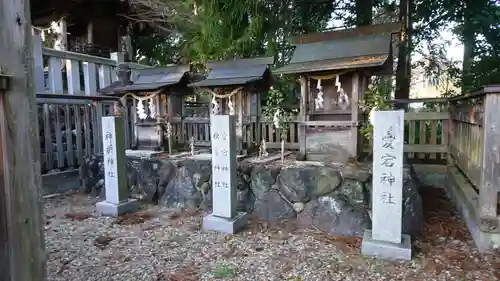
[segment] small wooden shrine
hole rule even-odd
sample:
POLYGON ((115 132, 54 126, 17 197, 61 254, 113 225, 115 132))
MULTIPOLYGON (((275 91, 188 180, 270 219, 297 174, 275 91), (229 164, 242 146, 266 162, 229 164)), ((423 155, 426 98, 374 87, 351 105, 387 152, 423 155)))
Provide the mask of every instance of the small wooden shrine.
POLYGON ((216 61, 208 62, 207 66, 209 73, 205 80, 190 84, 189 86, 195 88, 198 93, 205 92, 212 94, 211 102, 212 106, 211 114, 224 114, 237 115, 236 134, 238 138, 237 143, 237 150, 240 155, 246 154, 249 145, 249 141, 245 141, 247 134, 255 134, 258 141, 260 138, 260 130, 257 129, 253 130, 251 125, 249 130, 243 130, 245 124, 259 124, 260 120, 261 110, 260 105, 261 101, 260 94, 268 91, 271 83, 271 74, 268 66, 274 62, 274 57, 259 57, 261 58, 241 59, 226 61, 216 61))
POLYGON ((392 34, 400 32, 401 25, 397 23, 379 25, 300 36, 292 39, 292 43, 296 46, 291 60, 289 64, 275 71, 282 74, 299 76, 301 85, 299 139, 300 150, 308 160, 319 161, 345 161, 349 158, 357 157, 359 149, 359 126, 364 117, 358 106, 368 86, 370 76, 386 74, 392 75, 393 71, 392 48, 392 34))
POLYGON ((175 116, 182 116, 183 100, 184 96, 193 94, 193 89, 186 86, 191 82, 191 67, 188 65, 177 65, 164 68, 145 69, 140 71, 135 81, 130 81, 130 70, 126 64, 121 64, 118 69, 119 80, 104 88, 99 91, 102 95, 113 95, 122 97, 122 105, 128 103, 122 110, 115 111, 115 115, 130 108, 130 112, 125 112, 128 114, 132 124, 132 149, 145 150, 164 151, 171 149, 167 146, 170 137, 172 137, 172 127, 170 123, 175 116))

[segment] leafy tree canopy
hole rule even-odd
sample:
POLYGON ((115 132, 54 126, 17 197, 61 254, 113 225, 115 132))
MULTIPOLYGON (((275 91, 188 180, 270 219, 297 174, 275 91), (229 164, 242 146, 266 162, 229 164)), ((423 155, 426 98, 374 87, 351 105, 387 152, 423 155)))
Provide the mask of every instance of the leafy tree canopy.
POLYGON ((147 62, 160 65, 184 62, 204 63, 208 60, 269 55, 275 56, 277 66, 286 63, 291 54, 289 39, 295 35, 321 31, 331 27, 333 23, 338 26, 351 27, 362 24, 391 22, 400 20, 401 12, 400 1, 406 1, 409 6, 412 30, 409 52, 422 55, 424 59, 412 63, 424 68, 429 77, 447 77, 457 85, 467 91, 485 84, 500 83, 500 4, 495 0, 323 0, 153 0, 148 1, 156 1, 159 13, 168 9, 170 27, 172 31, 168 34, 162 33, 144 34, 136 33, 133 41, 138 57, 148 58, 147 62), (446 57, 447 42, 435 42, 447 30, 451 30, 465 45, 462 73, 458 64, 446 57))

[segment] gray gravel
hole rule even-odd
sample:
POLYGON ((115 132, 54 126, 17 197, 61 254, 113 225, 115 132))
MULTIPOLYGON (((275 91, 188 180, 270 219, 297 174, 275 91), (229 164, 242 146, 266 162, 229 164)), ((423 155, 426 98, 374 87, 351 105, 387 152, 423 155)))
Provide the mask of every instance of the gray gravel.
MULTIPOLYGON (((45 201, 45 234, 48 269, 48 280, 69 280, 73 281, 112 280, 176 281, 197 280, 290 280, 294 281, 377 280, 427 280, 494 280, 493 272, 477 269, 455 272, 456 268, 428 269, 429 259, 435 258, 419 255, 410 263, 393 263, 359 256, 359 241, 351 239, 352 243, 322 235, 315 230, 294 228, 292 222, 285 226, 271 226, 265 223, 253 221, 247 229, 235 235, 226 235, 199 230, 203 214, 192 212, 183 213, 154 206, 144 206, 145 211, 141 213, 152 217, 141 223, 124 225, 111 218, 100 217, 95 211, 95 199, 80 195, 73 195, 63 198, 53 198, 45 201)), ((479 264, 485 260, 473 260, 479 264)))

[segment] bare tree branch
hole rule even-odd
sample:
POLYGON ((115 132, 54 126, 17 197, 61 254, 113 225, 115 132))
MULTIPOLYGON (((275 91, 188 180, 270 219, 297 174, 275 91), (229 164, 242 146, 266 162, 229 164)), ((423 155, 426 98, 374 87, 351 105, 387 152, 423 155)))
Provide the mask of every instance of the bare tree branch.
POLYGON ((131 9, 130 13, 126 15, 124 14, 118 14, 120 16, 133 21, 149 24, 162 31, 167 32, 171 32, 174 30, 174 26, 177 21, 182 20, 191 24, 191 19, 194 11, 188 9, 182 0, 127 0, 131 9))

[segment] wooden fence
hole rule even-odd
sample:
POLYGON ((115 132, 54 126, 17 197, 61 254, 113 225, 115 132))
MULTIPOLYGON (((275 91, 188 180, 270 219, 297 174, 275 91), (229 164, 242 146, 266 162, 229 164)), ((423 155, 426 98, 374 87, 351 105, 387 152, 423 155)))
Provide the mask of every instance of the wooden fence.
MULTIPOLYGON (((211 147, 210 128, 210 119, 207 117, 195 117, 187 116, 185 117, 174 117, 171 123, 173 134, 173 139, 178 143, 188 143, 192 137, 195 143, 195 146, 206 147, 211 147)), ((275 149, 281 148, 281 141, 282 137, 276 129, 271 121, 261 121, 259 125, 254 121, 248 121, 243 123, 243 140, 248 144, 258 145, 262 139, 264 139, 268 148, 275 149)), ((284 136, 285 142, 285 148, 291 150, 299 150, 298 134, 298 120, 293 120, 284 126, 288 126, 287 135, 284 136)))
MULTIPOLYGON (((35 82, 37 93, 47 93, 63 95, 76 95, 97 96, 97 90, 105 87, 118 79, 115 69, 119 63, 123 63, 123 55, 119 53, 112 53, 110 59, 65 51, 61 51, 42 47, 42 42, 39 36, 34 36, 34 41, 35 82)), ((137 74, 137 70, 151 67, 134 63, 127 63, 132 70, 132 80, 137 74)))
MULTIPOLYGON (((102 116, 110 116, 113 111, 113 103, 118 99, 113 97, 68 95, 61 99, 61 95, 39 94, 37 99, 39 106, 39 121, 41 145, 41 156, 43 172, 47 172, 53 169, 62 169, 75 168, 79 166, 83 158, 92 154, 102 152, 100 120, 102 116)), ((425 111, 410 111, 405 114, 406 125, 404 150, 407 157, 414 160, 444 162, 448 149, 448 137, 446 133, 449 120, 449 115, 447 111, 433 109, 425 111)), ((196 147, 210 147, 211 143, 210 134, 210 120, 206 117, 195 117, 188 116, 174 118, 171 123, 172 127, 173 139, 176 143, 185 145, 193 138, 196 147)), ((257 146, 263 138, 268 148, 277 149, 281 148, 281 135, 274 127, 272 121, 263 121, 258 124, 253 120, 243 123, 243 136, 245 143, 257 146)), ((288 126, 287 133, 284 137, 286 150, 299 150, 298 121, 294 120, 283 126, 288 126)), ((133 127, 129 115, 136 112, 125 112, 126 122, 126 140, 127 148, 131 148, 133 127)), ((363 139, 364 152, 371 152, 370 140, 363 139)))
MULTIPOLYGON (((104 116, 108 116, 113 115, 113 105, 117 98, 107 97, 66 96, 62 100, 60 95, 46 94, 37 94, 38 113, 41 160, 42 173, 57 169, 61 170, 75 168, 79 166, 85 157, 93 154, 102 152, 101 119, 104 116)), ((130 124, 127 118, 127 132, 130 132, 130 124)))
MULTIPOLYGON (((401 105, 404 104, 406 109, 405 116, 405 140, 404 149, 405 157, 411 162, 425 162, 430 163, 434 162, 439 163, 443 163, 446 159, 448 151, 448 134, 447 134, 449 122, 448 103, 446 99, 420 99, 416 100, 410 100, 392 101, 393 103, 401 105), (412 104, 421 104, 425 103, 425 107, 413 107, 412 104)), ((363 150, 366 154, 371 152, 371 141, 363 137, 363 150)))
MULTIPOLYGON (((482 231, 492 233, 500 233, 500 200, 499 196, 500 190, 500 111, 500 86, 491 86, 482 88, 474 93, 450 99, 450 128, 449 135, 450 143, 449 147, 450 155, 448 164, 459 169, 473 187, 475 191, 468 190, 461 181, 457 185, 464 196, 472 211, 473 217, 477 219, 477 224, 482 231)), ((450 178, 457 181, 454 173, 450 173, 450 178)))
MULTIPOLYGON (((35 85, 37 96, 41 153, 42 174, 55 169, 69 169, 78 167, 84 157, 102 151, 102 145, 100 139, 101 131, 100 127, 101 117, 108 115, 112 112, 112 104, 118 98, 97 96, 97 90, 107 86, 118 79, 115 70, 118 64, 123 62, 123 55, 114 52, 109 59, 105 58, 65 51, 56 50, 42 47, 42 39, 38 36, 33 37, 33 50, 35 70, 35 85)), ((127 63, 132 70, 132 78, 137 75, 137 70, 149 68, 149 66, 132 63, 127 63)), ((128 140, 130 137, 130 125, 128 122, 127 130, 128 140)))

